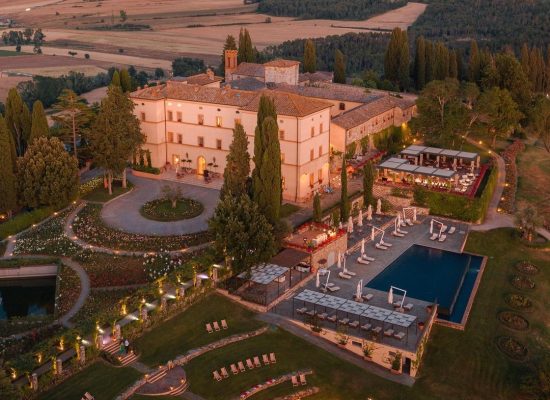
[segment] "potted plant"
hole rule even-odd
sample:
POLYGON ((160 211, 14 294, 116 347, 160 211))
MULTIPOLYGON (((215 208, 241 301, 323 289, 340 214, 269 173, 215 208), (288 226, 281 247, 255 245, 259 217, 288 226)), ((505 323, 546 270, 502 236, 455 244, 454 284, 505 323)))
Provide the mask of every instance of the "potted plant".
POLYGON ((370 361, 372 360, 372 358, 375 348, 374 343, 370 342, 366 342, 363 346, 363 351, 364 359, 370 361))
POLYGON ((346 326, 342 325, 338 327, 336 337, 337 342, 337 346, 341 348, 345 348, 349 340, 349 336, 347 334, 346 326))
POLYGON ((396 352, 391 361, 391 367, 390 371, 395 374, 400 374, 401 372, 401 365, 402 355, 400 352, 396 352))
POLYGON ((317 315, 312 316, 314 317, 310 317, 309 322, 310 328, 313 334, 317 336, 318 336, 322 333, 322 329, 319 323, 319 319, 317 315))

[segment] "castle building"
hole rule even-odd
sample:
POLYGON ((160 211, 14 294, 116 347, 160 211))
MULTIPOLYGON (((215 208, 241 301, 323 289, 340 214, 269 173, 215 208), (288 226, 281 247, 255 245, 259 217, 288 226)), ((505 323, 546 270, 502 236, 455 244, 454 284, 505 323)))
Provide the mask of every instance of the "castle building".
POLYGON ((153 167, 173 167, 183 165, 191 169, 198 175, 203 175, 205 170, 223 173, 235 125, 242 124, 249 139, 249 154, 253 155, 254 139, 259 101, 262 94, 271 97, 276 107, 281 151, 283 196, 284 201, 303 202, 310 200, 312 193, 328 183, 330 178, 329 159, 332 150, 343 151, 351 142, 360 140, 393 124, 398 125, 411 118, 415 110, 414 101, 396 98, 384 92, 366 92, 364 88, 331 83, 331 73, 299 74, 299 61, 274 60, 264 64, 237 63, 237 51, 227 50, 225 56, 226 77, 224 83, 210 71, 186 78, 176 78, 158 86, 141 88, 130 95, 135 105, 135 113, 146 136, 146 142, 143 148, 150 151, 153 167))

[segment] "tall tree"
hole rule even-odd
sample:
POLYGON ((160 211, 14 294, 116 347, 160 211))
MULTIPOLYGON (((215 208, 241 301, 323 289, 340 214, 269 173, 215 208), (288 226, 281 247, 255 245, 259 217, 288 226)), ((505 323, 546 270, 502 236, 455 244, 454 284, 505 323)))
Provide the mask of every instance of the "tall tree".
POLYGON ((322 212, 321 201, 319 193, 315 193, 313 200, 313 220, 318 223, 322 222, 322 212))
MULTIPOLYGON (((536 237, 536 233, 537 229, 541 226, 541 218, 538 213, 535 207, 531 206, 526 206, 518 211, 515 217, 515 221, 522 234, 523 238, 530 242, 536 237)), ((543 397, 539 397, 540 399, 545 398, 543 397)))
POLYGON ((132 91, 132 79, 127 69, 122 69, 120 72, 120 81, 122 90, 126 93, 132 91))
POLYGON ((430 82, 434 79, 434 65, 435 61, 434 50, 434 46, 432 42, 430 41, 426 41, 426 63, 425 61, 426 67, 426 71, 425 82, 426 84, 430 82))
POLYGON ((455 50, 450 50, 449 53, 449 71, 448 75, 450 78, 459 80, 458 64, 457 59, 457 51, 455 50))
POLYGON ((414 77, 417 90, 422 90, 426 83, 426 42, 423 36, 419 36, 416 40, 416 47, 414 65, 414 77))
POLYGON ((344 55, 339 49, 336 48, 334 58, 334 75, 333 79, 335 83, 339 83, 346 84, 346 66, 345 62, 344 55))
POLYGON ((117 85, 108 87, 107 95, 102 101, 98 115, 89 133, 90 149, 96 163, 106 170, 109 194, 112 194, 112 182, 114 174, 123 174, 123 187, 126 187, 126 163, 137 150, 145 142, 145 137, 141 131, 139 121, 133 113, 134 103, 117 85))
POLYGON ((69 89, 64 89, 58 99, 58 102, 53 106, 54 110, 58 111, 58 114, 53 116, 53 119, 59 124, 61 133, 66 137, 71 137, 73 145, 73 154, 76 160, 78 158, 77 141, 77 136, 83 134, 83 128, 89 121, 91 117, 90 109, 84 104, 82 100, 76 93, 69 89))
POLYGON ((399 85, 402 90, 407 90, 409 86, 410 64, 409 46, 407 33, 404 29, 401 33, 401 38, 399 50, 399 54, 398 75, 399 85))
POLYGON ((443 43, 439 42, 435 46, 435 55, 434 78, 437 80, 443 80, 449 77, 449 52, 446 46, 443 43))
POLYGON ((535 132, 539 137, 545 147, 546 151, 550 153, 550 100, 544 96, 540 96, 535 103, 531 116, 531 118, 535 132))
POLYGON ((67 153, 62 142, 55 138, 40 137, 31 143, 24 156, 19 158, 17 162, 17 180, 22 204, 29 207, 49 206, 59 208, 67 204, 78 195, 78 169, 76 160, 67 153))
POLYGON ((30 112, 27 106, 23 101, 16 88, 9 89, 5 107, 5 114, 6 124, 12 135, 18 157, 24 154, 30 136, 31 128, 31 117, 30 112))
POLYGON ((32 117, 31 132, 29 141, 31 144, 33 140, 39 137, 48 137, 50 132, 47 120, 41 100, 34 101, 32 112, 32 117))
POLYGON ((522 68, 524 72, 528 77, 530 73, 530 51, 528 46, 527 43, 523 43, 521 50, 521 52, 520 59, 522 68))
POLYGON ((460 81, 464 80, 464 68, 462 50, 460 49, 455 49, 456 58, 457 70, 457 79, 460 81))
POLYGON ((303 66, 304 72, 314 73, 316 70, 317 60, 315 43, 310 39, 306 39, 304 46, 304 61, 303 66))
POLYGON ((111 79, 111 85, 115 86, 122 87, 121 84, 120 75, 118 71, 119 70, 115 70, 111 79))
POLYGON ((239 33, 238 53, 237 57, 239 63, 244 62, 252 63, 256 61, 256 56, 250 35, 249 31, 245 28, 241 28, 240 35, 239 33))
POLYGON ((221 57, 220 70, 220 74, 221 76, 225 76, 225 51, 228 50, 236 50, 237 46, 235 38, 233 35, 227 35, 223 48, 223 52, 221 57))
POLYGON ((262 167, 261 165, 263 161, 263 155, 267 146, 267 139, 263 127, 263 122, 268 117, 272 117, 276 122, 277 117, 274 103, 272 99, 267 96, 262 95, 259 101, 259 105, 257 115, 257 121, 255 130, 254 147, 254 154, 253 159, 255 167, 252 173, 252 191, 254 194, 256 182, 259 178, 257 175, 262 167))
POLYGON ((384 74, 385 78, 395 83, 398 79, 400 59, 401 43, 402 37, 400 28, 394 28, 391 34, 389 42, 385 53, 384 64, 384 74))
POLYGON ((234 196, 239 196, 247 193, 247 183, 250 172, 250 156, 248 152, 248 139, 242 125, 237 123, 233 131, 233 140, 230 146, 228 154, 226 158, 226 166, 224 172, 224 182, 220 194, 220 199, 229 193, 234 196))
POLYGON ((374 168, 372 162, 369 160, 363 168, 363 194, 364 206, 366 207, 369 205, 374 205, 374 200, 375 202, 373 191, 374 182, 375 174, 374 168))
POLYGON ((9 131, 1 114, 0 115, 0 194, 0 213, 6 213, 10 219, 12 214, 17 205, 17 195, 16 180, 14 172, 14 151, 13 142, 9 131))
POLYGON ((470 49, 468 69, 468 76, 470 81, 475 82, 479 84, 481 76, 481 65, 479 49, 476 40, 471 41, 470 49))
POLYGON ((497 137, 508 137, 513 130, 519 123, 520 120, 523 116, 508 90, 495 87, 485 91, 481 95, 479 101, 479 106, 482 113, 487 124, 488 132, 492 139, 492 147, 495 147, 497 137))
POLYGON ((257 204, 250 199, 245 193, 237 197, 227 195, 218 203, 213 216, 208 222, 210 230, 214 237, 215 248, 220 256, 224 257, 227 265, 231 267, 233 273, 237 274, 244 271, 249 271, 251 267, 259 263, 268 261, 274 254, 276 250, 273 228, 259 209, 257 204))
POLYGON ((345 155, 342 155, 342 159, 341 182, 341 187, 340 210, 340 216, 341 220, 345 222, 348 220, 350 213, 350 205, 348 197, 347 178, 347 168, 346 159, 345 155))

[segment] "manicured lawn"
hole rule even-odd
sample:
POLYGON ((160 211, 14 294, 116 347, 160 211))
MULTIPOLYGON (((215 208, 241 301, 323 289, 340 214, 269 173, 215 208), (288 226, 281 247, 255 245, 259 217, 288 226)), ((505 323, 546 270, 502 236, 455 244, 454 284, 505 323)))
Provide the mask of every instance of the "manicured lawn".
POLYGON ((280 216, 281 218, 285 218, 296 212, 300 210, 301 208, 293 204, 287 203, 285 203, 281 205, 280 216))
POLYGON ((162 199, 154 200, 143 205, 140 210, 140 214, 145 218, 158 221, 174 221, 193 218, 198 216, 204 211, 204 207, 201 202, 186 198, 181 198, 176 202, 176 206, 174 209, 170 200, 162 199))
POLYGON ((103 185, 100 185, 84 196, 85 200, 96 202, 101 202, 103 203, 113 199, 127 192, 131 189, 133 185, 128 181, 127 184, 127 188, 122 188, 121 181, 114 181, 112 185, 112 195, 109 195, 108 190, 103 187, 103 185))
POLYGON ((191 349, 213 342, 237 333, 252 331, 263 325, 254 318, 254 313, 243 308, 219 295, 213 294, 192 306, 187 310, 139 338, 134 344, 140 356, 140 361, 148 365, 153 366, 163 363, 180 355, 191 349), (229 329, 207 334, 205 324, 215 321, 219 323, 222 319, 226 319, 229 329))
POLYGON ((25 55, 32 55, 32 53, 28 53, 18 52, 10 50, 1 50, 0 48, 0 57, 18 56, 25 55))
POLYGON ((520 204, 530 204, 536 207, 540 214, 548 221, 550 221, 550 154, 542 148, 533 146, 527 146, 525 152, 519 155, 518 160, 518 172, 519 176, 518 187, 516 198, 520 204))
POLYGON ((90 392, 96 400, 112 400, 127 387, 137 380, 142 376, 139 372, 132 368, 116 368, 108 365, 102 362, 96 362, 87 368, 51 390, 40 396, 40 400, 80 399, 86 391, 90 392))

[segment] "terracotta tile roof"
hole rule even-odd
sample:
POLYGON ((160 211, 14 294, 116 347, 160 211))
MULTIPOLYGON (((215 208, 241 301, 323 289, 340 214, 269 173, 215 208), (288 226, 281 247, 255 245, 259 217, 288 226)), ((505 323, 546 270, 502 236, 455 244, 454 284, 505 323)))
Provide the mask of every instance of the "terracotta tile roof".
POLYGON ((303 117, 319 111, 323 110, 332 106, 332 104, 328 102, 320 100, 307 98, 295 94, 280 92, 276 90, 267 90, 257 91, 257 95, 250 103, 243 107, 243 110, 254 111, 258 111, 259 102, 262 94, 266 95, 273 99, 277 113, 282 115, 291 116, 303 117))
POLYGON ((158 100, 162 99, 166 97, 165 84, 160 85, 142 88, 135 91, 130 94, 131 98, 139 99, 152 100, 158 100))
POLYGON ((264 66, 273 67, 286 68, 298 65, 301 63, 299 61, 280 59, 276 59, 274 60, 273 60, 263 64, 264 66))
POLYGON ((277 84, 277 90, 298 94, 303 96, 330 100, 356 102, 361 103, 368 103, 383 96, 384 94, 368 92, 365 88, 356 86, 323 82, 317 82, 302 86, 298 86, 283 84, 277 84))
POLYGON ((243 62, 238 65, 233 74, 247 76, 258 77, 265 78, 265 70, 264 65, 255 63, 251 63, 243 62))
POLYGON ((327 71, 316 71, 318 72, 310 73, 308 72, 299 74, 299 82, 320 82, 318 81, 325 82, 332 82, 333 78, 333 72, 327 71))
POLYGON ((400 108, 402 110, 410 107, 414 105, 414 101, 412 100, 401 99, 387 95, 370 103, 365 104, 361 106, 339 115, 332 120, 333 123, 345 129, 350 129, 360 125, 379 115, 396 107, 400 108))
POLYGON ((217 76, 210 76, 206 73, 198 74, 186 77, 177 77, 170 80, 181 82, 185 82, 189 84, 201 85, 205 85, 216 82, 221 82, 224 78, 217 76))

